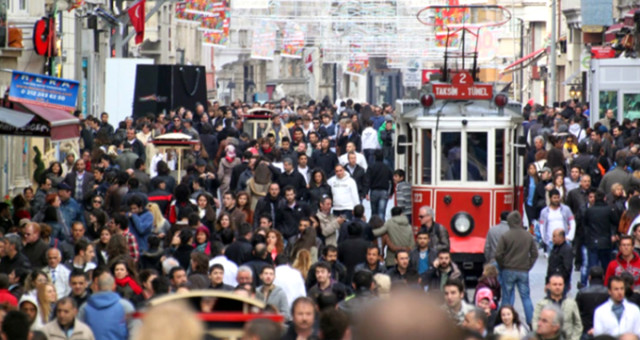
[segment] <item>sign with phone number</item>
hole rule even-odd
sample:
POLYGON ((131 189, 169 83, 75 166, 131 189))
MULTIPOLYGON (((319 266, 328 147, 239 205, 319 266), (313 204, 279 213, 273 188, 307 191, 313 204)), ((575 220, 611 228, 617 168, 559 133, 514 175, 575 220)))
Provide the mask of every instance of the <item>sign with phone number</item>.
POLYGON ((13 70, 12 79, 9 94, 9 99, 16 102, 31 103, 67 111, 75 110, 77 97, 79 86, 79 82, 72 80, 57 78, 43 75, 17 71, 13 70))

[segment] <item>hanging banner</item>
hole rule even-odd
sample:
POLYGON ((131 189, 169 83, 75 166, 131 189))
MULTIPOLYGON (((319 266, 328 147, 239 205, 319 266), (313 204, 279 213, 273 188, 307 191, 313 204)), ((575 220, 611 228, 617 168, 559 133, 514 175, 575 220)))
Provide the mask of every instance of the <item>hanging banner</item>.
POLYGON ((229 43, 229 35, 222 32, 215 32, 213 31, 209 32, 205 31, 203 34, 203 45, 207 46, 211 46, 215 47, 224 48, 228 47, 229 43))
POLYGON ((17 71, 13 70, 9 94, 9 99, 16 102, 37 104, 43 106, 70 111, 75 110, 79 85, 79 81, 57 78, 43 75, 17 71))
POLYGON ((480 31, 477 44, 478 58, 488 60, 492 59, 496 56, 496 52, 498 49, 498 35, 496 31, 491 29, 485 29, 480 31))
POLYGON ((276 30, 273 24, 267 21, 261 21, 259 26, 253 31, 253 35, 251 53, 251 58, 255 59, 268 60, 273 60, 276 42, 276 30))
POLYGON ((305 43, 305 31, 300 25, 293 23, 287 23, 284 28, 283 33, 283 43, 281 55, 284 57, 295 58, 301 58, 303 50, 305 43))
POLYGON ((368 54, 364 53, 355 53, 351 55, 348 65, 345 73, 360 76, 365 76, 369 67, 369 58, 368 54))
POLYGON ((186 0, 176 4, 176 20, 184 22, 196 22, 200 23, 199 30, 203 31, 203 45, 217 47, 227 47, 229 42, 230 8, 229 0, 219 0, 215 1, 207 0, 186 0))
MULTIPOLYGON (((450 47, 458 47, 460 44, 461 32, 455 32, 456 28, 455 25, 470 22, 470 13, 468 9, 460 8, 454 8, 450 9, 435 9, 435 21, 436 25, 435 34, 435 46, 439 48, 450 47)), ((448 0, 448 6, 459 6, 459 0, 448 0)))

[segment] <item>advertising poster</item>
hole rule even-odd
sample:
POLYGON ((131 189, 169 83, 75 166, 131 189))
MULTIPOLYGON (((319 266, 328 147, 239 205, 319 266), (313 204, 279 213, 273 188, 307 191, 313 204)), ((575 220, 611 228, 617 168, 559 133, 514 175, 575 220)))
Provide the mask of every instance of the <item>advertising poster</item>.
POLYGON ((287 23, 283 31, 283 45, 281 54, 283 57, 296 58, 301 58, 302 56, 303 49, 305 45, 305 32, 303 28, 299 25, 294 23, 287 23))
POLYGON ((265 21, 261 21, 260 25, 253 31, 253 35, 251 53, 251 58, 254 59, 269 60, 273 60, 276 42, 276 30, 273 24, 269 22, 265 21))
POLYGON ((355 53, 351 55, 351 56, 346 69, 346 73, 359 76, 365 76, 369 67, 369 58, 368 54, 364 53, 355 53))

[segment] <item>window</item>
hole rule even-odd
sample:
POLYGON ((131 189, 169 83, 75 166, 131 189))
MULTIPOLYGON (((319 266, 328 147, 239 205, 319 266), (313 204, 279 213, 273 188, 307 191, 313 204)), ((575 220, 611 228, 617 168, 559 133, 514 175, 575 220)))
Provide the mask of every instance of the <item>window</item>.
POLYGON ((467 181, 487 181, 487 155, 488 149, 487 132, 467 132, 467 181))
POLYGON ((431 129, 426 129, 422 131, 422 184, 431 184, 432 176, 432 134, 431 129))
POLYGON ((441 180, 452 181, 457 181, 461 180, 461 156, 462 151, 461 146, 461 132, 443 132, 441 135, 441 139, 442 151, 441 160, 442 158, 440 173, 441 171, 441 180))
POLYGON ((505 157, 506 159, 505 150, 505 146, 506 142, 504 129, 496 129, 496 140, 495 145, 496 149, 495 154, 495 184, 505 184, 505 157))
POLYGON ((640 94, 634 93, 624 93, 623 96, 623 110, 624 118, 629 118, 630 120, 634 120, 640 117, 640 94))
POLYGON ((605 118, 605 114, 608 109, 612 109, 614 112, 614 116, 617 116, 618 104, 617 100, 618 96, 617 91, 599 91, 599 119, 605 118))

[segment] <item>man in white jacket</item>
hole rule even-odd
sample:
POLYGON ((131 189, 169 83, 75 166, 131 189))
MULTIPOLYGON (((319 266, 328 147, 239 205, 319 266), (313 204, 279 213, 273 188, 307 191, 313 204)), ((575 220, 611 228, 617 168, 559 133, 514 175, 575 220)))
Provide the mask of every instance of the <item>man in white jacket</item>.
POLYGON ((333 214, 337 216, 344 215, 348 221, 352 218, 352 212, 354 207, 360 203, 357 185, 355 181, 347 172, 342 165, 339 164, 334 167, 335 172, 335 176, 330 178, 327 183, 332 188, 333 206, 333 214))
POLYGON ((609 279, 608 288, 610 299, 595 310, 593 336, 604 335, 608 335, 616 337, 626 333, 632 333, 640 337, 640 309, 634 304, 628 302, 625 298, 625 284, 623 279, 618 276, 614 276, 609 279))

